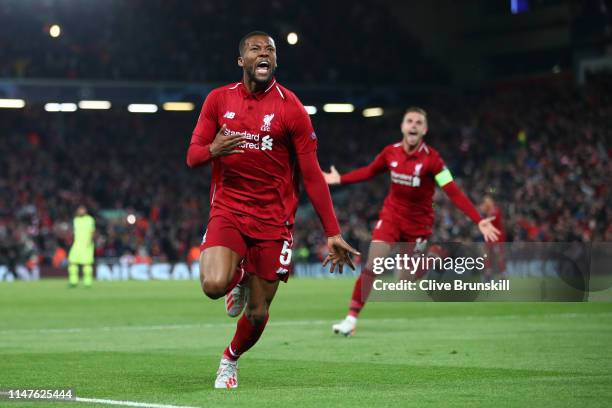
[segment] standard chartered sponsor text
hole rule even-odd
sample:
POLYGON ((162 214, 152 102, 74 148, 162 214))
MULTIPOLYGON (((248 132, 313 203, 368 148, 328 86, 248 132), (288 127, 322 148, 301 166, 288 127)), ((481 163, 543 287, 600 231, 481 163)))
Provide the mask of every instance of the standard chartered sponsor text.
POLYGON ((259 133, 254 134, 246 131, 235 131, 228 129, 225 130, 225 135, 230 136, 236 136, 234 135, 242 136, 245 140, 237 147, 242 149, 267 150, 272 150, 273 144, 273 140, 270 135, 264 135, 262 138, 259 133))

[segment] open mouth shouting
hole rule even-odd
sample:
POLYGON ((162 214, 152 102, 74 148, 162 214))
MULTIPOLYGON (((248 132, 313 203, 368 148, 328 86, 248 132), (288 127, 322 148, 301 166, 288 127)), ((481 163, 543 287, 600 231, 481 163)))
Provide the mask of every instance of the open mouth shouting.
POLYGON ((258 76, 266 76, 266 77, 270 75, 272 70, 271 65, 271 63, 267 60, 263 60, 256 64, 255 69, 255 74, 258 76))

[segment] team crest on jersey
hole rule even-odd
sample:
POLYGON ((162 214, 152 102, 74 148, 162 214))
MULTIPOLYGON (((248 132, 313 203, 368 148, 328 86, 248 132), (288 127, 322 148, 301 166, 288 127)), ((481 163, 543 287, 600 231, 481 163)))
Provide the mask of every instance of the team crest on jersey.
POLYGON ((272 113, 270 114, 264 115, 263 120, 263 124, 261 128, 261 131, 268 132, 271 130, 271 123, 275 115, 276 114, 272 113))
POLYGON ((394 168, 398 166, 398 162, 396 161, 392 161, 391 163, 390 161, 390 166, 394 168))
POLYGON ((424 164, 420 163, 415 165, 414 175, 417 176, 419 176, 423 165, 424 164))

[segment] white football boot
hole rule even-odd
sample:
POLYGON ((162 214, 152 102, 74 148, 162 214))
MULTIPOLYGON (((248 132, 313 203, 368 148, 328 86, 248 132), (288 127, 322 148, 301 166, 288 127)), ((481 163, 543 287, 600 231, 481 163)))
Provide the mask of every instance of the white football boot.
POLYGON ((238 387, 238 363, 239 362, 222 357, 217 373, 217 376, 215 382, 215 389, 230 389, 238 387))
POLYGON ((357 319, 352 316, 347 316, 344 320, 332 326, 333 332, 336 334, 340 334, 346 337, 354 335, 356 327, 357 319))
POLYGON ((247 302, 249 289, 248 288, 248 280, 243 278, 241 282, 235 286, 232 290, 225 295, 225 306, 227 314, 231 317, 235 317, 239 316, 242 312, 247 302))

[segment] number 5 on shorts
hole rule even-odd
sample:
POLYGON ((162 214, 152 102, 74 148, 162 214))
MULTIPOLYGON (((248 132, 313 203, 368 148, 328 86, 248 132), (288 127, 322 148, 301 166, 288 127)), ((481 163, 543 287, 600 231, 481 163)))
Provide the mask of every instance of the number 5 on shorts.
POLYGON ((281 264, 281 265, 286 266, 290 265, 291 261, 292 253, 291 245, 288 241, 284 241, 283 247, 280 254, 279 260, 281 264))

